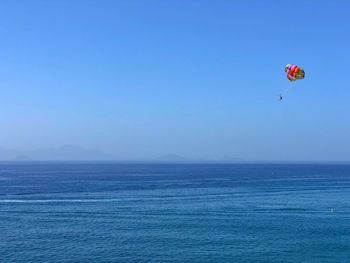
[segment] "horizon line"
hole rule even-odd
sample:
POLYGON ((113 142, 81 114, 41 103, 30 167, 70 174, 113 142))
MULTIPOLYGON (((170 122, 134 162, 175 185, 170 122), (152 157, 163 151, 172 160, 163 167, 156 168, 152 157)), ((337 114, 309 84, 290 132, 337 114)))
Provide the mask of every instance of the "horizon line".
POLYGON ((96 159, 66 160, 42 160, 39 159, 35 160, 0 160, 0 164, 3 163, 116 163, 120 163, 128 164, 126 163, 143 164, 350 164, 350 160, 345 161, 343 160, 332 161, 322 160, 268 160, 233 160, 231 161, 227 160, 223 161, 217 160, 131 160, 121 160, 109 159, 101 160, 96 159))

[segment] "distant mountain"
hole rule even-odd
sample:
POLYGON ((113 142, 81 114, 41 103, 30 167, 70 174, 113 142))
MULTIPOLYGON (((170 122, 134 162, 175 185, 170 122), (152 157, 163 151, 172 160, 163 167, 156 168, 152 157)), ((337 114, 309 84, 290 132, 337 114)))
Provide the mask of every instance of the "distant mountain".
POLYGON ((61 161, 66 160, 73 160, 71 161, 80 160, 101 160, 108 159, 105 154, 97 150, 91 149, 87 149, 79 146, 71 145, 65 145, 55 148, 38 149, 27 152, 26 154, 35 160, 57 160, 61 161))
POLYGON ((175 154, 166 154, 168 155, 161 156, 155 159, 155 161, 162 162, 181 162, 200 163, 227 163, 244 162, 244 160, 243 159, 235 158, 231 156, 223 156, 219 158, 213 159, 201 158, 195 159, 191 159, 175 154))
POLYGON ((28 150, 17 150, 2 148, 0 148, 0 160, 7 161, 26 161, 30 160, 47 161, 75 161, 102 160, 106 160, 110 159, 107 155, 97 150, 93 149, 89 149, 73 145, 64 145, 59 147, 53 148, 47 148, 28 150))
POLYGON ((0 160, 4 160, 7 161, 12 160, 16 158, 16 156, 19 156, 20 154, 20 152, 16 150, 4 148, 2 147, 0 147, 0 160))
POLYGON ((159 157, 155 159, 155 161, 166 162, 186 162, 190 161, 190 160, 182 156, 174 154, 166 154, 168 155, 164 155, 159 157))
POLYGON ((31 158, 24 154, 20 154, 16 155, 13 159, 13 161, 30 161, 31 159, 31 158))
POLYGON ((246 160, 239 158, 226 155, 225 155, 223 156, 222 157, 217 159, 216 161, 221 162, 243 162, 246 160))
MULTIPOLYGON (((63 145, 63 146, 48 148, 42 148, 27 150, 23 150, 9 149, 0 147, 0 160, 3 161, 113 161, 112 157, 96 149, 86 148, 74 145, 63 145)), ((159 158, 129 160, 127 161, 136 162, 158 162, 181 163, 227 163, 244 162, 244 160, 228 156, 224 156, 214 159, 196 158, 198 159, 189 158, 176 154, 167 154, 157 157, 159 158)), ((113 160, 118 161, 120 160, 113 160)))

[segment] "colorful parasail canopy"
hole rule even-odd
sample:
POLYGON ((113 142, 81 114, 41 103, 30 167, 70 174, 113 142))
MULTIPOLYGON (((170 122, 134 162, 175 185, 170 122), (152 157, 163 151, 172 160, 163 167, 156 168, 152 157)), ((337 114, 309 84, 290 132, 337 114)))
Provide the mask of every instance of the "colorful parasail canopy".
POLYGON ((285 71, 287 75, 288 80, 290 81, 294 81, 302 79, 305 77, 305 73, 303 69, 302 68, 297 66, 298 65, 291 64, 287 64, 285 67, 285 71))

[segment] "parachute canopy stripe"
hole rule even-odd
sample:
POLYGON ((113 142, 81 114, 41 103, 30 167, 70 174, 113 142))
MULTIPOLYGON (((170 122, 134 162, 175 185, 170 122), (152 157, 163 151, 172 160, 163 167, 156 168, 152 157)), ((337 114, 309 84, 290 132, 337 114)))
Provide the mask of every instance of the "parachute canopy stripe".
POLYGON ((287 79, 291 81, 294 81, 302 79, 305 77, 305 73, 303 69, 294 64, 287 64, 285 67, 285 71, 287 75, 287 79))

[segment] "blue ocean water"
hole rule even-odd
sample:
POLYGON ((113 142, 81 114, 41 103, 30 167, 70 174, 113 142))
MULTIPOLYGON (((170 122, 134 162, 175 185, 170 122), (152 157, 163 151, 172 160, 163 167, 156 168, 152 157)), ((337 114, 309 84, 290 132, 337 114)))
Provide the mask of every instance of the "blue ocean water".
POLYGON ((0 168, 0 262, 235 262, 350 262, 350 165, 224 164, 127 164, 105 163, 1 163, 0 168))

